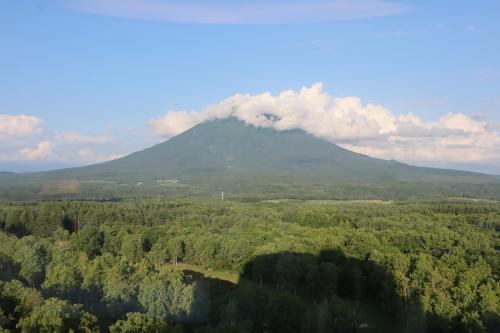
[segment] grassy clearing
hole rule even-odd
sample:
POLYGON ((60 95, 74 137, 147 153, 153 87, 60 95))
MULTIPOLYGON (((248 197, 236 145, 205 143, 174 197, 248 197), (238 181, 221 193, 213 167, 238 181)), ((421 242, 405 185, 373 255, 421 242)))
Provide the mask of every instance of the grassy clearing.
POLYGON ((392 202, 394 201, 376 200, 306 200, 305 203, 310 204, 335 204, 339 205, 344 204, 376 204, 378 205, 383 204, 385 205, 394 203, 392 202))
POLYGON ((172 265, 172 266, 182 270, 188 270, 196 272, 203 274, 206 278, 212 278, 226 281, 230 282, 234 284, 238 284, 239 278, 239 273, 226 271, 217 271, 205 269, 201 266, 188 264, 184 263, 179 263, 176 265, 172 265))

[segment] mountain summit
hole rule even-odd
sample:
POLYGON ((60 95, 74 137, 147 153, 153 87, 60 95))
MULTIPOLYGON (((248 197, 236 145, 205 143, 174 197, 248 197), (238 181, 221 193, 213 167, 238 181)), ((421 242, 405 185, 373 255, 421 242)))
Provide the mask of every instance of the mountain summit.
POLYGON ((119 159, 96 165, 47 173, 57 175, 62 172, 76 179, 105 178, 127 176, 137 180, 152 178, 172 178, 185 180, 203 177, 245 176, 280 177, 293 176, 302 179, 315 179, 319 181, 327 179, 393 179, 406 181, 440 179, 467 181, 487 180, 484 176, 476 173, 409 166, 402 163, 373 158, 344 149, 335 144, 313 136, 302 130, 277 131, 271 128, 258 128, 233 118, 204 122, 162 143, 119 159))
POLYGON ((431 184, 485 184, 498 181, 497 177, 469 172, 411 166, 403 163, 373 158, 344 149, 332 143, 313 136, 302 130, 277 131, 271 128, 258 128, 233 118, 204 122, 162 143, 119 159, 99 164, 83 167, 30 174, 0 175, 0 179, 8 180, 12 184, 70 180, 89 182, 116 182, 134 185, 138 182, 161 183, 184 183, 190 185, 202 185, 206 187, 233 187, 243 183, 247 186, 262 186, 262 184, 299 185, 356 185, 376 184, 383 187, 391 187, 394 182, 426 183, 431 184))

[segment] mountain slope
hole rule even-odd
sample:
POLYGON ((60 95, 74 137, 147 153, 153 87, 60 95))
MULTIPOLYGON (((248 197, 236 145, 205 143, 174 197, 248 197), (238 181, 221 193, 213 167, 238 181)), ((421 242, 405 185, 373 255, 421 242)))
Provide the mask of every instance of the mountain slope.
POLYGON ((28 174, 10 174, 0 175, 0 181, 12 184, 30 184, 49 181, 68 180, 91 181, 114 181, 123 183, 154 182, 161 180, 175 180, 192 184, 205 184, 232 183, 245 181, 251 183, 309 184, 362 183, 412 182, 435 183, 478 183, 485 184, 499 181, 497 177, 469 172, 410 166, 402 163, 373 158, 346 150, 334 144, 312 136, 301 130, 276 131, 269 128, 256 128, 235 119, 210 121, 200 124, 181 134, 155 146, 109 162, 84 167, 28 174))

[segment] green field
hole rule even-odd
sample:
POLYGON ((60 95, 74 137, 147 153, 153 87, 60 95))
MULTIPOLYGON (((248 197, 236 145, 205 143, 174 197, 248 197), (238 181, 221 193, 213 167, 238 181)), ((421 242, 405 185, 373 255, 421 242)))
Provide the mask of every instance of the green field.
POLYGON ((189 264, 185 263, 180 263, 176 264, 172 264, 173 267, 185 271, 191 271, 201 273, 206 278, 217 279, 235 284, 238 284, 239 280, 239 273, 237 272, 222 271, 203 268, 202 266, 189 264))

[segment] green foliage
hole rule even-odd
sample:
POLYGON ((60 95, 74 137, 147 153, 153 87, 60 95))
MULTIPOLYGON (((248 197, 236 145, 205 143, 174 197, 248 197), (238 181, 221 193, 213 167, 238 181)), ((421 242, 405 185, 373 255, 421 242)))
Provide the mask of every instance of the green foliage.
POLYGON ((45 265, 49 258, 49 253, 45 244, 32 236, 24 237, 18 242, 17 241, 16 250, 13 259, 19 264, 20 268, 19 276, 31 285, 33 286, 40 285, 44 278, 45 270, 45 265))
POLYGON ((130 262, 135 262, 140 260, 144 255, 144 239, 142 234, 128 234, 122 238, 120 254, 124 258, 130 262))
POLYGON ((4 327, 14 327, 19 320, 19 319, 29 315, 34 310, 43 304, 43 298, 41 294, 38 290, 24 286, 19 280, 13 280, 12 281, 6 282, 1 285, 1 307, 9 316, 3 320, 8 323, 3 322, 4 327))
POLYGON ((69 250, 56 248, 53 252, 52 259, 48 264, 46 268, 46 276, 42 285, 43 289, 50 290, 50 292, 58 296, 70 298, 72 294, 77 292, 82 282, 82 277, 79 268, 79 262, 74 259, 78 257, 74 252, 69 250))
POLYGON ((78 232, 77 237, 77 244, 80 250, 86 252, 88 256, 93 257, 101 254, 101 250, 104 243, 104 235, 95 224, 88 225, 78 232))
POLYGON ((115 323, 109 327, 110 333, 134 333, 138 332, 151 333, 173 333, 182 332, 181 330, 174 327, 169 326, 166 321, 157 319, 151 318, 144 314, 140 313, 127 313, 126 320, 119 320, 115 323))
POLYGON ((97 319, 93 316, 83 311, 80 305, 74 305, 66 301, 55 298, 49 298, 40 306, 34 309, 29 316, 20 320, 18 326, 23 333, 40 333, 44 332, 63 333, 71 330, 75 332, 84 332, 88 333, 99 332, 97 324, 97 319))
POLYGON ((132 301, 136 291, 136 287, 131 281, 134 268, 124 261, 122 260, 117 262, 105 270, 102 283, 103 287, 104 298, 106 301, 118 303, 127 303, 132 301))
POLYGON ((160 320, 174 321, 178 322, 187 320, 192 310, 194 299, 194 285, 185 285, 183 275, 179 270, 169 269, 167 268, 157 273, 148 275, 140 284, 138 298, 140 303, 143 307, 149 317, 160 320))
POLYGON ((378 203, 317 201, 255 202, 240 203, 231 201, 187 200, 159 201, 155 199, 115 203, 84 202, 0 203, 0 263, 0 329, 29 332, 137 332, 355 332, 497 332, 500 326, 500 297, 498 241, 500 226, 500 205, 496 202, 472 202, 461 200, 378 203), (47 220, 38 216, 53 216, 47 220))

